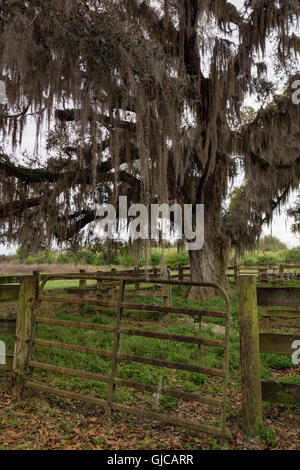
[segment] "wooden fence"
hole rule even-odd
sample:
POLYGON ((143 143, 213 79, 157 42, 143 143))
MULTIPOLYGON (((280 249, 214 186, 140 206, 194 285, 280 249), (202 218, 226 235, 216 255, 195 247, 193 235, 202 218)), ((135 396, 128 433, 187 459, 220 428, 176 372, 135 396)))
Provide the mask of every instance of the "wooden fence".
POLYGON ((272 318, 295 319, 300 320, 300 287, 257 287, 256 278, 252 276, 240 276, 238 280, 239 290, 240 350, 241 370, 243 428, 246 433, 256 432, 262 421, 262 401, 289 405, 300 406, 300 385, 273 381, 261 382, 260 367, 260 353, 290 355, 292 368, 293 343, 300 340, 300 334, 259 333, 258 305, 262 307, 262 318, 268 320, 272 318))
POLYGON ((259 283, 262 288, 263 286, 270 287, 288 287, 294 285, 300 285, 300 273, 296 272, 273 273, 261 272, 259 274, 259 283))
POLYGON ((281 281, 281 285, 284 285, 285 281, 296 280, 300 280, 300 265, 292 264, 283 264, 279 265, 264 265, 248 266, 244 265, 234 266, 229 266, 227 272, 228 279, 233 278, 237 281, 238 276, 243 275, 254 276, 258 278, 260 283, 267 283, 272 280, 277 281, 281 281))
POLYGON ((76 275, 52 275, 45 278, 41 284, 36 276, 24 279, 21 284, 19 294, 15 349, 13 367, 14 389, 17 398, 22 397, 24 390, 33 390, 94 404, 109 409, 157 420, 165 424, 185 427, 219 436, 223 442, 225 436, 230 437, 229 431, 225 429, 228 379, 230 326, 230 303, 227 293, 219 285, 208 283, 196 283, 156 279, 154 283, 169 287, 177 285, 188 286, 211 287, 217 289, 224 297, 227 311, 217 311, 176 307, 169 305, 162 305, 130 303, 126 297, 126 286, 135 283, 149 283, 149 279, 138 277, 130 279, 126 278, 97 276, 97 284, 114 281, 118 283, 117 300, 103 300, 96 295, 93 299, 69 297, 52 297, 44 289, 47 282, 53 280, 78 279, 82 281, 94 280, 95 276, 88 274, 76 275), (114 395, 117 385, 136 390, 157 393, 157 387, 152 385, 116 377, 120 361, 133 362, 218 377, 223 381, 221 398, 219 399, 206 395, 184 392, 178 389, 160 388, 161 394, 191 401, 207 403, 221 410, 220 426, 214 426, 188 419, 184 420, 179 418, 136 407, 130 407, 115 401, 114 395), (182 362, 174 362, 156 358, 122 353, 121 348, 121 338, 125 334, 168 341, 189 343, 195 345, 221 348, 223 352, 223 367, 218 369, 182 362), (123 326, 123 310, 142 312, 161 312, 165 314, 175 314, 190 315, 198 319, 200 326, 202 317, 224 318, 225 326, 224 340, 206 338, 200 335, 201 327, 198 336, 189 336, 145 330, 140 328, 127 328, 123 326), (100 374, 37 362, 34 351, 36 346, 94 354, 111 360, 111 374, 106 376, 100 374), (37 337, 37 325, 48 325, 63 326, 114 333, 114 342, 112 351, 44 340, 37 337), (59 302, 78 305, 90 305, 115 311, 115 326, 81 322, 67 321, 41 316, 41 304, 59 302), (40 370, 66 374, 72 376, 95 380, 109 384, 108 396, 106 400, 91 396, 52 387, 33 379, 31 375, 33 370, 40 370))
MULTIPOLYGON (((282 264, 283 265, 265 266, 229 266, 227 272, 228 278, 237 282, 238 275, 253 275, 257 276, 260 286, 268 286, 271 282, 273 286, 283 286, 300 281, 300 265, 296 265, 282 264)), ((80 292, 77 287, 51 289, 51 295, 59 294, 64 292, 69 295, 77 295, 81 298, 87 298, 92 295, 97 291, 98 298, 116 295, 115 285, 108 282, 92 286, 87 286, 86 281, 79 281, 80 292)), ((21 276, 0 276, 0 303, 13 302, 17 302, 20 283, 23 279, 30 278, 30 274, 21 276)), ((151 268, 134 268, 117 270, 112 268, 110 273, 101 271, 90 273, 95 277, 98 275, 113 275, 116 277, 141 277, 147 275, 147 278, 151 280, 157 279, 162 277, 159 266, 151 268)), ((7 331, 14 332, 16 323, 16 310, 13 305, 5 311, 0 312, 0 331, 7 331)), ((168 279, 190 280, 190 266, 180 266, 175 268, 168 267, 168 279)), ((171 303, 171 287, 169 290, 159 288, 156 292, 157 298, 161 298, 164 306, 171 303)), ((152 294, 146 287, 142 288, 138 282, 135 284, 135 290, 132 290, 132 295, 144 296, 152 294)), ((43 280, 48 274, 42 274, 41 279, 43 280)))
MULTIPOLYGON (((117 294, 116 286, 118 281, 108 280, 101 282, 96 280, 97 276, 101 275, 108 276, 112 275, 117 278, 126 276, 128 280, 133 277, 143 277, 146 273, 148 281, 152 282, 162 277, 161 271, 157 268, 153 268, 148 270, 140 269, 142 270, 125 270, 117 271, 113 268, 110 273, 98 271, 93 273, 89 273, 90 279, 95 280, 94 285, 87 286, 87 280, 78 280, 78 286, 57 288, 49 290, 49 295, 64 294, 71 295, 75 295, 83 299, 87 299, 91 296, 96 295, 100 298, 113 299, 117 294)), ((15 332, 16 322, 16 303, 18 299, 20 284, 23 279, 30 279, 32 275, 26 275, 22 276, 0 276, 0 303, 14 302, 15 304, 6 308, 7 311, 0 311, 0 332, 15 332)), ((170 305, 172 301, 171 298, 171 290, 170 286, 158 286, 146 287, 141 286, 139 282, 134 282, 135 288, 130 291, 131 296, 155 296, 157 300, 161 299, 163 305, 170 305)), ((47 278, 49 274, 43 274, 39 277, 43 280, 47 278)), ((77 273, 67 273, 66 276, 71 275, 75 276, 75 282, 77 273)), ((81 274, 86 274, 85 270, 81 270, 81 274)), ((170 272, 166 277, 171 278, 170 272)))
MULTIPOLYGON (((270 319, 296 319, 300 320, 300 287, 259 287, 257 290, 257 304, 262 307, 262 318, 268 321, 264 323, 268 328, 270 319)), ((267 382, 262 382, 262 399, 269 402, 300 406, 300 385, 287 383, 267 382)), ((293 346, 295 341, 300 341, 300 334, 259 333, 260 353, 289 355, 291 358, 294 351, 293 346)))

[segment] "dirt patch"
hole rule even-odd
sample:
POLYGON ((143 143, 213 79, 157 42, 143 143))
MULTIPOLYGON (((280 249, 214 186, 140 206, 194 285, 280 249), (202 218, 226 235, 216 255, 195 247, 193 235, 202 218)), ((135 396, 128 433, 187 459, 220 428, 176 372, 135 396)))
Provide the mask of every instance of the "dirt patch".
POLYGON ((214 324, 210 324, 202 323, 202 328, 209 329, 211 329, 211 332, 218 335, 225 335, 225 330, 226 330, 224 326, 214 324))

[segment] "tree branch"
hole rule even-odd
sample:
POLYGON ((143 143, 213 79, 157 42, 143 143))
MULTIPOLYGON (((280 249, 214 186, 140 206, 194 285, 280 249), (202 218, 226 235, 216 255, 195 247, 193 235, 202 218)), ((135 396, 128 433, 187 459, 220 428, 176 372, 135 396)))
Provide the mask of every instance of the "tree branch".
POLYGON ((42 201, 42 197, 38 197, 34 198, 30 198, 32 199, 14 201, 12 202, 0 205, 0 217, 1 219, 5 219, 8 217, 20 215, 25 211, 29 209, 29 208, 36 207, 40 205, 42 201))
MULTIPOLYGON (((136 127, 135 123, 118 119, 113 119, 108 116, 100 114, 96 114, 91 113, 88 118, 89 121, 97 121, 104 125, 109 131, 113 128, 121 128, 131 132, 136 132, 136 127)), ((80 114, 80 110, 76 109, 72 109, 62 110, 57 109, 55 112, 55 117, 62 122, 66 122, 79 121, 81 120, 80 114)))
POLYGON ((153 8, 148 5, 145 1, 139 3, 135 0, 127 0, 126 4, 127 12, 133 16, 135 21, 138 18, 142 18, 149 28, 148 30, 154 39, 158 40, 163 47, 165 52, 177 58, 179 54, 179 33, 170 19, 164 17, 160 18, 153 8))

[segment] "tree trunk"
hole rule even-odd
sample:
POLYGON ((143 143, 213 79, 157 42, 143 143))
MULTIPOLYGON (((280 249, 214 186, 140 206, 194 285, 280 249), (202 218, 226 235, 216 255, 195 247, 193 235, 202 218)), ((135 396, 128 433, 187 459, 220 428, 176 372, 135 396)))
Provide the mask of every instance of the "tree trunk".
MULTIPOLYGON (((208 228, 213 226, 207 221, 205 221, 205 239, 203 248, 200 250, 189 251, 189 255, 191 272, 191 281, 198 282, 214 282, 226 288, 228 287, 228 282, 226 273, 227 269, 230 249, 230 243, 228 239, 221 234, 213 233, 217 230, 208 228)), ((213 289, 195 287, 190 290, 189 295, 189 299, 197 300, 201 299, 205 300, 209 296, 215 295, 216 291, 213 289)))

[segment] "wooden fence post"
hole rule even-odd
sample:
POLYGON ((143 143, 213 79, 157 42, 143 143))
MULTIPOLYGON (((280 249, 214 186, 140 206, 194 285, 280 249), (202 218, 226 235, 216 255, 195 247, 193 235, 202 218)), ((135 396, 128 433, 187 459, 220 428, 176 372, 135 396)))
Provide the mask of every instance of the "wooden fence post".
MULTIPOLYGON (((139 273, 139 267, 134 267, 134 275, 137 275, 138 277, 139 273)), ((135 284, 135 289, 137 292, 140 288, 140 284, 141 283, 137 282, 135 284)))
POLYGON ((25 278, 21 282, 17 307, 16 336, 14 349, 13 370, 13 391, 16 398, 20 399, 23 393, 24 383, 24 378, 26 371, 30 342, 32 323, 33 312, 36 298, 36 276, 31 277, 25 278))
POLYGON ((279 270, 280 281, 280 285, 283 286, 284 284, 284 266, 282 265, 280 265, 279 270))
POLYGON ((114 395, 115 385, 115 379, 119 362, 120 349, 121 331, 121 327, 123 311, 122 302, 124 301, 125 283, 124 279, 121 279, 119 283, 119 289, 117 305, 116 320, 116 325, 114 342, 112 362, 111 371, 111 375, 109 385, 108 400, 110 411, 112 411, 112 407, 114 395))
POLYGON ((181 266, 179 266, 178 271, 178 279, 179 281, 183 281, 183 275, 184 277, 183 271, 183 267, 181 266))
POLYGON ((261 286, 268 286, 268 268, 266 267, 259 267, 259 281, 261 286))
POLYGON ((234 267, 234 281, 237 286, 238 275, 239 273, 239 269, 238 265, 235 264, 234 267))
MULTIPOLYGON (((111 301, 115 301, 116 299, 116 295, 118 295, 116 291, 118 283, 116 281, 114 282, 108 283, 111 285, 110 294, 111 301)), ((111 271, 112 275, 116 273, 117 271, 117 269, 115 268, 111 268, 111 271)))
POLYGON ((35 301, 37 301, 39 297, 40 291, 40 282, 41 278, 40 275, 40 271, 33 271, 33 275, 35 291, 35 301))
POLYGON ((262 422, 262 399, 261 384, 260 363, 259 334, 257 304, 256 279, 254 276, 238 276, 239 313, 240 337, 240 361, 241 375, 242 397, 242 423, 243 431, 247 434, 256 434, 262 422))
MULTIPOLYGON (((79 280, 79 289, 84 289, 85 286, 86 288, 87 282, 88 281, 80 279, 82 280, 79 280)), ((84 309, 84 305, 80 305, 79 308, 79 313, 82 314, 84 309)), ((79 273, 81 274, 85 274, 86 272, 86 270, 82 269, 80 269, 79 273)), ((79 298, 85 299, 84 298, 84 292, 83 292, 79 294, 79 298)))
POLYGON ((281 265, 280 264, 279 271, 280 276, 283 276, 284 272, 284 267, 285 266, 281 265))
MULTIPOLYGON (((97 302, 101 302, 103 299, 103 294, 102 290, 103 288, 103 284, 101 280, 97 279, 96 296, 96 298, 97 302)), ((101 308, 99 307, 97 307, 97 316, 99 317, 101 313, 101 308)), ((101 276, 101 271, 97 271, 97 275, 101 276)))

